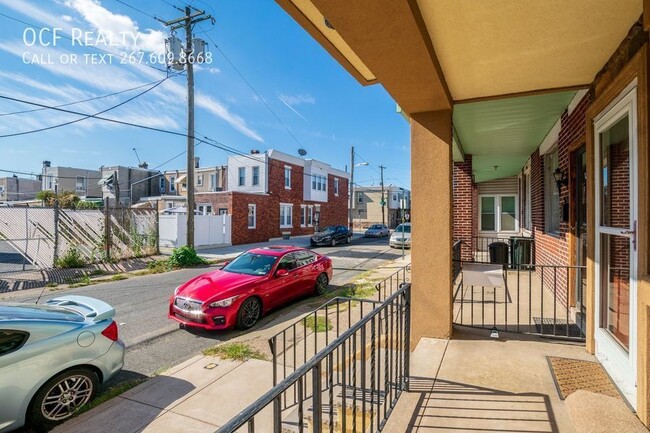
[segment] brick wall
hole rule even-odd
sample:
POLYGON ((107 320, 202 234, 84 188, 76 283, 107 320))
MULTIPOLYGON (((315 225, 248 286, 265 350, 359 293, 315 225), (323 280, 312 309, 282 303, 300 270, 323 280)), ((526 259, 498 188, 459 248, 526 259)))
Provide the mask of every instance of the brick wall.
POLYGON ((464 162, 455 162, 453 169, 453 237, 454 241, 461 240, 465 242, 461 255, 462 260, 472 260, 472 238, 475 234, 477 223, 475 216, 478 217, 476 206, 475 196, 477 196, 477 188, 472 179, 472 155, 466 155, 464 162))
POLYGON ((338 196, 334 194, 334 178, 337 177, 330 174, 328 177, 328 203, 321 203, 321 217, 320 226, 322 227, 328 225, 341 225, 348 226, 348 179, 338 177, 339 181, 339 191, 338 196))
MULTIPOLYGON (((573 260, 569 255, 568 232, 569 228, 568 221, 561 221, 559 232, 550 234, 545 233, 544 164, 544 159, 537 150, 531 157, 531 194, 533 231, 535 239, 535 263, 543 265, 569 266, 573 260)), ((558 138, 558 166, 568 177, 571 156, 570 147, 577 141, 584 137, 586 125, 585 114, 591 100, 588 92, 569 115, 566 110, 561 118, 561 127, 558 138)), ((545 274, 545 281, 550 289, 555 277, 557 280, 558 296, 560 301, 566 305, 568 284, 566 269, 559 269, 557 274, 550 278, 545 274)), ((568 186, 562 186, 560 192, 560 210, 563 203, 569 203, 569 190, 568 186)))

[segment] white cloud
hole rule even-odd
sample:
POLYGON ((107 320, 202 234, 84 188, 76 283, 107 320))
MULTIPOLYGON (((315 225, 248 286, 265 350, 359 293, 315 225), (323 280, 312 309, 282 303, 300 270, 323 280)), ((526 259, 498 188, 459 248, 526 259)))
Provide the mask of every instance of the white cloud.
POLYGON ((299 94, 293 95, 281 94, 279 97, 282 101, 291 106, 303 104, 315 104, 316 100, 312 95, 306 94, 299 94))
POLYGON ((68 0, 65 4, 83 16, 83 17, 98 33, 95 37, 101 33, 108 39, 111 46, 116 46, 132 50, 142 50, 147 52, 160 53, 164 53, 164 49, 165 33, 159 30, 155 30, 151 29, 141 30, 136 22, 126 15, 122 15, 114 13, 103 7, 99 1, 93 0, 68 0))

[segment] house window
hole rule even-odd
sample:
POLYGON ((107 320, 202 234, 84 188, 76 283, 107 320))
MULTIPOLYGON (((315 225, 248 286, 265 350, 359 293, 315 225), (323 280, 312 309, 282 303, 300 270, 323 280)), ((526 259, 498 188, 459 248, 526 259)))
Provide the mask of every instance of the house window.
POLYGON ((81 176, 76 176, 76 191, 85 191, 86 187, 85 189, 86 182, 85 178, 81 176))
POLYGON ((480 231, 495 232, 512 232, 518 230, 517 211, 517 201, 515 195, 485 195, 480 197, 480 231))
POLYGON ((285 166, 284 171, 284 184, 286 189, 290 189, 291 187, 291 167, 287 166, 285 166))
POLYGON ((327 178, 328 177, 324 176, 322 178, 322 191, 327 191, 327 178))
POLYGON ((216 191, 216 174, 210 174, 209 187, 210 191, 216 191))
POLYGON ((198 186, 202 186, 203 184, 203 176, 202 174, 198 174, 196 177, 196 185, 198 186))
POLYGON ((245 186, 245 174, 246 170, 245 167, 239 167, 238 172, 238 186, 245 186))
POLYGON ((169 201, 164 204, 166 204, 166 208, 169 209, 170 209, 174 207, 174 203, 169 201))
POLYGON ((544 186, 545 208, 545 229, 547 233, 559 232, 560 224, 560 198, 558 189, 552 173, 558 168, 558 154, 557 149, 544 156, 544 186))
POLYGON ((196 206, 195 204, 195 209, 197 209, 201 215, 208 215, 212 214, 212 206, 208 204, 197 204, 196 206))
POLYGON ((49 175, 47 177, 47 188, 48 190, 52 190, 53 186, 53 176, 49 175))
POLYGON ((307 219, 307 209, 306 205, 301 205, 301 219, 300 223, 301 227, 305 227, 307 219))
POLYGON ((259 174, 260 170, 259 166, 256 166, 252 167, 252 185, 255 186, 259 186, 259 174))
POLYGON ((0 186, 0 196, 4 196, 5 191, 5 187, 4 186, 0 186))
POLYGON ((313 206, 309 206, 308 209, 308 217, 307 222, 308 226, 313 226, 313 206))
POLYGON ((334 193, 337 197, 339 194, 339 180, 338 178, 334 178, 334 193))
POLYGON ((248 228, 253 230, 256 226, 256 205, 254 204, 249 204, 248 207, 248 228))
POLYGON ((312 190, 316 190, 317 188, 317 178, 314 174, 312 177, 312 190))
POLYGON ((394 202, 397 201, 397 194, 392 194, 392 199, 394 202))
POLYGON ((357 192, 357 203, 363 203, 363 193, 361 192, 357 192))
POLYGON ((219 208, 218 211, 218 215, 226 215, 228 214, 228 210, 225 208, 219 208))
POLYGON ((170 190, 171 192, 175 192, 175 177, 171 175, 169 183, 170 185, 170 190))
POLYGON ((280 228, 292 228, 292 210, 293 204, 280 204, 280 228))
POLYGON ((165 178, 163 177, 162 176, 159 180, 159 187, 160 193, 164 193, 165 191, 165 178))

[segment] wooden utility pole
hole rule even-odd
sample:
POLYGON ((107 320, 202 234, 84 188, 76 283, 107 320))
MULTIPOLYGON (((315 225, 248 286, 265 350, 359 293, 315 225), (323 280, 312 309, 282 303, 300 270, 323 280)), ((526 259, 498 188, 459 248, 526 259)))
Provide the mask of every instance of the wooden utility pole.
POLYGON ((185 16, 169 21, 162 21, 166 26, 171 27, 172 32, 183 27, 186 36, 184 55, 184 64, 187 74, 187 85, 188 89, 187 106, 187 172, 186 176, 187 188, 187 232, 186 245, 194 249, 194 212, 195 202, 194 198, 195 176, 194 136, 195 132, 194 127, 194 85, 193 62, 197 60, 195 57, 199 53, 194 53, 192 30, 193 25, 206 20, 214 20, 210 15, 205 15, 206 12, 187 5, 184 9, 176 8, 185 14, 185 16))
POLYGON ((381 177, 381 198, 380 205, 381 203, 382 220, 382 224, 385 225, 385 209, 386 201, 384 187, 384 178, 383 174, 384 170, 386 167, 380 164, 379 169, 380 167, 381 177))

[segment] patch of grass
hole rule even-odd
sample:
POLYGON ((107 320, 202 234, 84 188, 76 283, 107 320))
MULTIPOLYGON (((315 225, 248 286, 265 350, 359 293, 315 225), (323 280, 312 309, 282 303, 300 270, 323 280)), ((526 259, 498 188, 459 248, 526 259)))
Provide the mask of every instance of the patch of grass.
POLYGON ((80 408, 77 412, 76 415, 83 413, 125 392, 146 381, 146 379, 135 379, 137 380, 128 381, 117 385, 106 390, 106 392, 100 394, 96 398, 80 408))
POLYGON ((63 268, 83 268, 86 264, 86 260, 76 246, 71 246, 66 252, 65 254, 57 259, 54 264, 56 267, 63 268))
POLYGON ((46 284, 46 287, 51 288, 56 288, 59 284, 55 282, 50 282, 46 284))
POLYGON ((170 271, 172 268, 168 260, 154 260, 147 265, 147 273, 142 275, 161 273, 170 271))
POLYGON ((128 279, 128 276, 127 276, 123 274, 115 274, 117 275, 113 275, 110 279, 112 281, 118 281, 128 279))
POLYGON ((323 316, 317 316, 311 315, 306 318, 305 326, 315 332, 325 332, 331 330, 333 326, 332 322, 327 318, 323 316))
POLYGON ((203 350, 202 353, 207 356, 217 356, 223 359, 228 359, 238 361, 244 361, 252 359, 266 360, 266 356, 246 343, 236 342, 224 344, 203 350))

